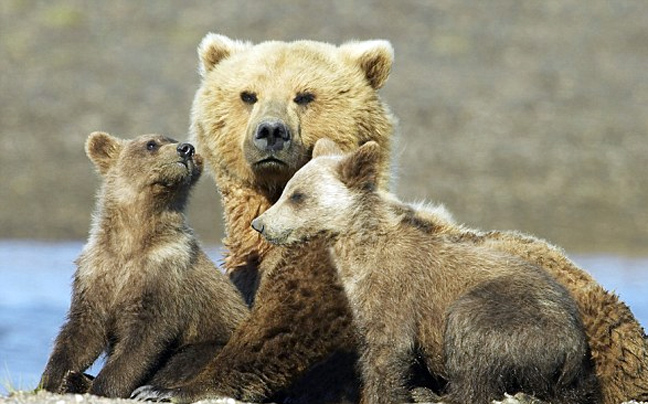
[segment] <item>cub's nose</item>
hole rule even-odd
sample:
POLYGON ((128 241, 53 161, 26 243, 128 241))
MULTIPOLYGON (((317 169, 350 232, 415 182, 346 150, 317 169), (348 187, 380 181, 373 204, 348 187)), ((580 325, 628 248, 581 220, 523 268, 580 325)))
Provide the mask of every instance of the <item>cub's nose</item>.
POLYGON ((291 139, 291 134, 289 129, 282 120, 273 119, 263 121, 257 126, 254 138, 254 144, 259 150, 273 152, 282 150, 288 146, 291 139))
POLYGON ((179 156, 186 160, 186 159, 191 158, 195 154, 195 150, 194 146, 189 143, 183 142, 185 143, 180 143, 177 147, 177 152, 179 156))
POLYGON ((252 221, 251 226, 253 229, 262 234, 263 234, 265 226, 264 225, 262 221, 258 216, 257 218, 252 221))

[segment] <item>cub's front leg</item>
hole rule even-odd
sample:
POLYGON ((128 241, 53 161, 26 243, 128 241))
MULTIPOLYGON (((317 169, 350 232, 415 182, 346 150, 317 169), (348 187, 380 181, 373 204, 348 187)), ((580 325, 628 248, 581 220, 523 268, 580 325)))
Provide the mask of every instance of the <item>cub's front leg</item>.
POLYGON ((68 316, 68 320, 62 328, 56 339, 53 351, 40 380, 38 388, 57 393, 68 393, 63 383, 65 377, 68 372, 82 372, 86 369, 97 359, 104 349, 106 344, 105 328, 96 313, 87 302, 74 299, 68 316))
POLYGON ((361 366, 364 385, 362 391, 362 404, 383 404, 412 402, 407 386, 408 373, 412 360, 411 350, 402 344, 393 344, 378 341, 367 344, 361 357, 361 366))
POLYGON ((127 398, 139 386, 146 382, 152 375, 159 363, 159 358, 167 352, 172 342, 177 336, 176 326, 164 323, 169 317, 160 312, 154 316, 139 316, 136 321, 121 320, 128 325, 127 330, 122 332, 104 366, 92 383, 89 393, 101 396, 127 398))

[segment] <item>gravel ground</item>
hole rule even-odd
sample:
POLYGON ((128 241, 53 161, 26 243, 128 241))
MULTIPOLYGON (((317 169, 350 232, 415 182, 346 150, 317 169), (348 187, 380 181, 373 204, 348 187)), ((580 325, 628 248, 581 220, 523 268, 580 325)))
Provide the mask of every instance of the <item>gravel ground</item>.
MULTIPOLYGON (((7 397, 0 397, 0 404, 109 404, 132 403, 137 403, 137 401, 122 399, 111 399, 89 395, 60 395, 43 392, 36 394, 20 392, 7 397)), ((202 404, 246 404, 230 398, 228 398, 213 400, 205 400, 198 402, 202 404)), ((509 397, 501 402, 494 402, 494 404, 520 404, 520 402, 513 397, 509 397)), ((647 404, 633 401, 622 404, 647 404)))
MULTIPOLYGON (((62 395, 44 392, 40 392, 36 394, 21 392, 12 394, 8 397, 0 397, 0 404, 91 404, 102 404, 139 403, 138 401, 123 399, 113 399, 86 394, 82 395, 78 394, 74 394, 62 395)), ((245 403, 229 398, 210 400, 199 401, 202 404, 243 404, 245 403)))
MULTIPOLYGON (((293 2, 289 0, 254 2, 252 6, 233 0, 158 1, 154 4, 121 0, 108 2, 73 0, 44 2, 8 0, 0 4, 0 201, 0 238, 85 239, 97 181, 83 152, 84 137, 96 129, 127 137, 143 133, 160 132, 185 139, 191 100, 198 84, 196 46, 208 30, 251 41, 306 38, 337 43, 350 39, 388 38, 394 45, 397 62, 382 94, 401 120, 400 163, 398 193, 406 199, 428 199, 446 203, 461 221, 483 228, 517 228, 549 239, 573 252, 648 253, 648 76, 648 2, 642 0, 612 1, 550 0, 540 2, 443 0, 293 2)), ((211 180, 203 180, 192 202, 191 219, 202 238, 209 242, 221 239, 221 212, 211 180)))

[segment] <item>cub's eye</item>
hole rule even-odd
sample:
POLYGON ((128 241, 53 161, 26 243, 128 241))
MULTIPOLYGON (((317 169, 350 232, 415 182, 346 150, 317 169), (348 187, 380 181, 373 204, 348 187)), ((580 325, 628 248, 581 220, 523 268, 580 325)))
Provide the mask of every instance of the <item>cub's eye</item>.
POLYGON ((147 142, 146 146, 147 150, 152 151, 156 150, 158 147, 158 145, 156 141, 155 140, 151 140, 147 142))
POLYGON ((257 101, 257 95, 254 93, 246 91, 245 91, 240 94, 240 96, 241 100, 245 103, 250 105, 256 103, 257 101))
POLYGON ((297 204, 303 202, 303 201, 305 198, 305 194, 301 193, 303 192, 295 191, 297 192, 294 192, 290 195, 289 200, 293 203, 297 204))
POLYGON ((300 105, 304 106, 310 103, 315 100, 315 95, 309 92, 303 92, 297 94, 293 101, 297 104, 300 105))

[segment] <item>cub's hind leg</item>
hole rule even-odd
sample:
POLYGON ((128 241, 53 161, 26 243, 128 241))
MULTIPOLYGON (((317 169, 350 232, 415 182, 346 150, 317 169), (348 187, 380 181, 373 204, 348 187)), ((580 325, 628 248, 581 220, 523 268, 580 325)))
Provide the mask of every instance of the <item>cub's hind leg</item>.
POLYGON ((452 403, 488 403, 492 400, 502 400, 505 394, 532 393, 539 399, 555 403, 583 404, 600 402, 600 394, 586 337, 576 306, 564 288, 539 272, 522 273, 490 280, 474 288, 455 302, 448 311, 444 342, 445 364, 449 382, 446 400, 452 403))

